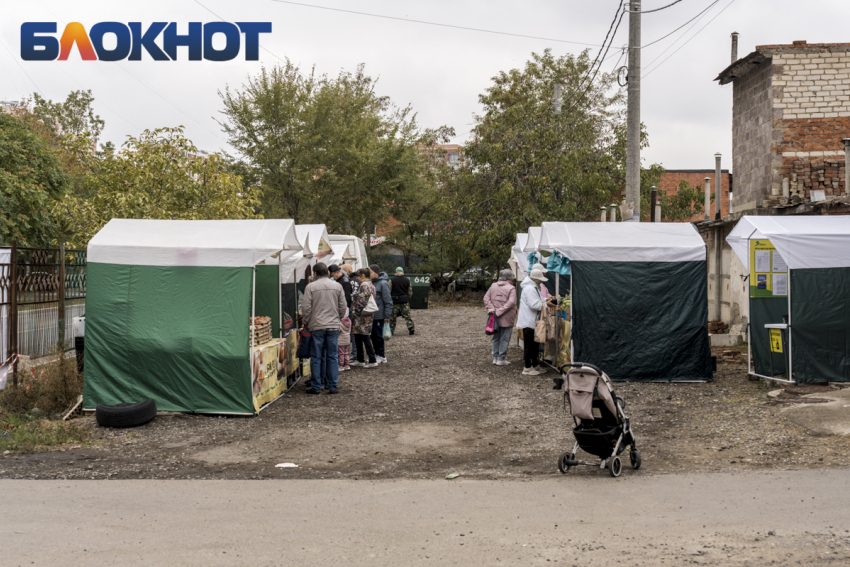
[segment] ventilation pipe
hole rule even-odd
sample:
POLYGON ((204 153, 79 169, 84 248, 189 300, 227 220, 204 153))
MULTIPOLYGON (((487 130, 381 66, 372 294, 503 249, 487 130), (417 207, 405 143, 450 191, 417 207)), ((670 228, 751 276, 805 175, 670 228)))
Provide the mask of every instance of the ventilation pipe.
POLYGON ((605 206, 602 206, 601 209, 601 222, 606 222, 607 220, 607 210, 605 206))
POLYGON ((738 48, 738 36, 739 36, 738 32, 732 32, 731 36, 732 40, 731 45, 731 63, 735 63, 738 59, 738 54, 737 56, 738 48))

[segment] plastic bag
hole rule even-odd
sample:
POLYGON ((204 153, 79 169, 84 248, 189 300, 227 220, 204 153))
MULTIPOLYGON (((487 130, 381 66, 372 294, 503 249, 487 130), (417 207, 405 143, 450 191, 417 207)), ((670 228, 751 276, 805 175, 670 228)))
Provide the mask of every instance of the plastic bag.
POLYGON ((384 323, 383 330, 383 340, 387 341, 391 339, 392 338, 392 334, 390 325, 389 321, 385 321, 384 323))
POLYGON ((498 328, 498 324, 495 317, 495 313, 490 313, 488 317, 487 323, 485 326, 485 333, 488 335, 493 335, 498 328))

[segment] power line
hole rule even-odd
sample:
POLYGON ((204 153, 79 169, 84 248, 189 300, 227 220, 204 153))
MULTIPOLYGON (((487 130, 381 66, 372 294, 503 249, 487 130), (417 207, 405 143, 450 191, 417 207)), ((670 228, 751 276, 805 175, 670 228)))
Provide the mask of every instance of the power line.
POLYGON ((398 17, 337 8, 328 7, 285 0, 270 0, 273 2, 318 9, 378 18, 449 28, 485 33, 555 42, 596 47, 600 44, 595 44, 559 39, 535 36, 470 27, 398 17))
MULTIPOLYGON (((206 6, 199 1, 195 0, 196 3, 209 12, 218 18, 222 21, 228 22, 231 20, 226 20, 206 6)), ((259 45, 260 48, 269 53, 275 57, 282 62, 286 64, 286 59, 282 58, 273 52, 262 45, 259 45)))
POLYGON ((708 12, 704 12, 704 13, 696 17, 691 25, 673 42, 669 45, 662 51, 651 61, 647 64, 645 68, 648 69, 666 53, 671 49, 687 35, 689 31, 695 27, 698 23, 708 12))
POLYGON ((657 12, 663 10, 681 2, 683 0, 676 0, 673 2, 665 6, 656 9, 650 10, 633 10, 629 9, 629 12, 634 13, 639 13, 644 14, 648 13, 657 12))
POLYGON ((646 73, 643 77, 647 76, 659 67, 683 47, 688 43, 709 25, 718 17, 730 6, 735 2, 735 0, 731 0, 717 15, 708 22, 684 43, 660 63, 655 67, 646 73))
POLYGON ((719 0, 716 0, 707 6, 707 7, 692 18, 677 28, 665 35, 651 42, 640 47, 642 49, 659 42, 673 34, 687 25, 702 15, 710 9, 719 2, 719 0))
POLYGON ((19 61, 17 59, 14 54, 9 48, 4 41, 0 37, 0 42, 2 42, 4 47, 9 53, 12 58, 21 70, 35 87, 37 92, 39 92, 43 97, 43 92, 32 78, 26 71, 19 61))

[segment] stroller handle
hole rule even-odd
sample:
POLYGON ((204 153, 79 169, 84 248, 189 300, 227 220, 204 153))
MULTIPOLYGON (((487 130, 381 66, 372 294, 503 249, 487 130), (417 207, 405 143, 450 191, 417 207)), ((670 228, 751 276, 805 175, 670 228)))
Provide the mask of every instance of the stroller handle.
POLYGON ((559 367, 559 371, 563 371, 564 367, 588 367, 594 370, 600 374, 602 374, 602 370, 593 364, 580 362, 573 362, 571 363, 565 363, 559 367))

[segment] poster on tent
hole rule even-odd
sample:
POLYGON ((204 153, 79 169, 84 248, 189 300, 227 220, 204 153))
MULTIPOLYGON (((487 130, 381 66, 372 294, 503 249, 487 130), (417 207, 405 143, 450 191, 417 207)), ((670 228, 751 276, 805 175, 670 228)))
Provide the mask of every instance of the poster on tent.
POLYGON ((765 239, 750 240, 750 298, 788 297, 788 266, 782 257, 769 240, 765 239))
POLYGON ((276 339, 262 345, 254 347, 252 354, 252 390, 254 398, 254 409, 258 412, 260 407, 276 398, 286 387, 286 380, 279 381, 278 371, 282 346, 280 340, 276 339))

